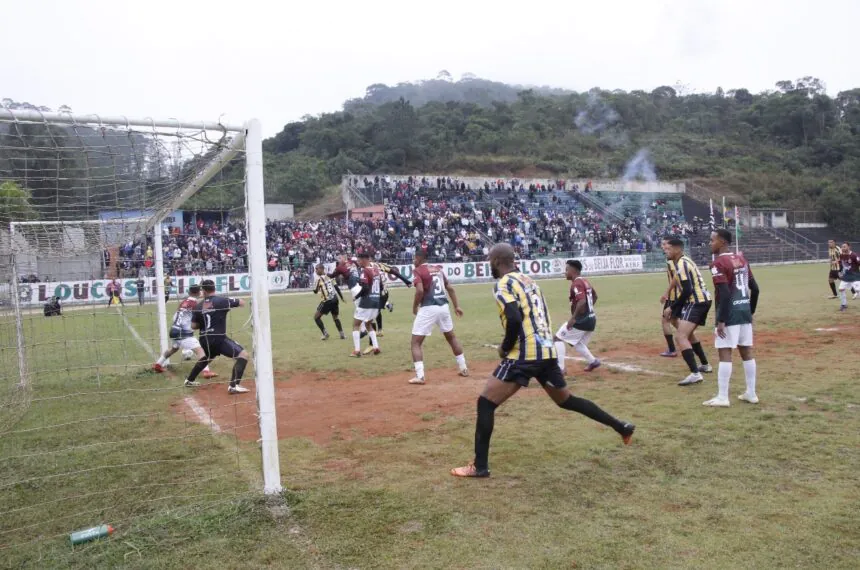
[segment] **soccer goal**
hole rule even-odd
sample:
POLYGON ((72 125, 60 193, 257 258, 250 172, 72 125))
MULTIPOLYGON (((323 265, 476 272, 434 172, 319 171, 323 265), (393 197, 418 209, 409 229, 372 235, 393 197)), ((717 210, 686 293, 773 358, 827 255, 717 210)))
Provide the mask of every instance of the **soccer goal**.
POLYGON ((0 549, 27 553, 33 542, 58 545, 69 531, 110 523, 120 534, 166 513, 190 512, 256 492, 275 494, 281 491, 277 444, 269 306, 271 276, 267 274, 261 127, 255 119, 243 125, 65 114, 0 108, 0 270, 4 277, 0 287, 0 473, 0 549), (246 307, 233 309, 228 319, 228 334, 252 353, 245 386, 253 381, 252 393, 229 398, 226 388, 232 362, 212 363, 219 377, 191 390, 182 386, 191 365, 177 352, 165 374, 151 372, 151 365, 171 344, 168 324, 190 286, 207 278, 215 280, 219 294, 245 295, 246 307), (228 222, 245 244, 227 272, 203 263, 202 245, 216 241, 206 233, 228 222), (239 208, 218 214, 184 207, 196 193, 238 201, 239 208), (239 425, 238 407, 255 406, 259 424, 239 425))

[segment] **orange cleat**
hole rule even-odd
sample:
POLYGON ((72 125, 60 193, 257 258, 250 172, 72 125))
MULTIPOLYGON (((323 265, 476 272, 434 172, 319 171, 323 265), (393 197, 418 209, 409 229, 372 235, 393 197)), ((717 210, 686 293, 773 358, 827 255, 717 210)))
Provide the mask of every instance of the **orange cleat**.
POLYGON ((204 370, 202 373, 204 379, 210 379, 218 377, 218 374, 209 370, 204 370))
POLYGON ((154 372, 159 373, 163 373, 165 372, 165 368, 161 365, 157 363, 154 363, 151 368, 154 372))
POLYGON ((622 427, 621 431, 619 432, 625 445, 629 445, 631 443, 632 437, 636 427, 633 423, 625 422, 622 427))
POLYGON ((466 465, 466 466, 455 468, 450 471, 451 475, 456 477, 479 478, 485 478, 490 476, 490 473, 488 469, 478 470, 473 463, 466 465))

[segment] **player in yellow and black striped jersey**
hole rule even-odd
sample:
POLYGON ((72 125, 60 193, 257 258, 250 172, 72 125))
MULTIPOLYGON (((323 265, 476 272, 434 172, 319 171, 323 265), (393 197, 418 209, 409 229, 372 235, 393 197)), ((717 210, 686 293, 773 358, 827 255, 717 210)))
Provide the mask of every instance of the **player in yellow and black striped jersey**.
POLYGON ((684 254, 684 244, 682 240, 675 238, 668 240, 667 250, 668 258, 674 262, 676 278, 679 285, 678 296, 664 312, 664 318, 676 319, 676 343, 690 371, 689 375, 678 383, 683 386, 701 382, 703 372, 712 372, 713 368, 710 365, 695 331, 698 326, 704 326, 712 304, 711 297, 697 264, 690 258, 684 254), (696 363, 697 356, 702 364, 696 363))
POLYGON ((339 317, 339 305, 338 296, 341 300, 345 300, 339 288, 333 279, 326 275, 323 264, 318 264, 315 268, 317 279, 314 291, 315 294, 319 294, 321 299, 314 316, 314 321, 323 334, 320 340, 327 340, 330 336, 325 327, 322 321, 322 316, 331 313, 335 324, 341 339, 345 338, 344 332, 339 317))
POLYGON ((635 428, 632 424, 618 420, 590 401, 571 395, 557 362, 547 306, 539 287, 532 279, 518 271, 513 248, 508 243, 494 245, 489 254, 489 261, 493 277, 498 279, 494 291, 505 335, 499 348, 501 362, 487 383, 477 403, 474 462, 451 470, 452 475, 462 477, 489 477, 488 455, 490 439, 493 431, 495 409, 522 387, 527 386, 532 378, 536 378, 547 393, 561 408, 577 412, 614 429, 621 435, 625 444, 629 443, 635 428))
POLYGON ((831 299, 835 299, 838 298, 836 287, 836 281, 839 280, 840 264, 841 248, 836 244, 835 240, 828 240, 829 266, 828 282, 832 293, 831 299))
POLYGON ((675 271, 675 265, 673 260, 669 259, 668 247, 670 238, 663 238, 661 242, 661 249, 666 256, 668 287, 660 299, 662 305, 661 316, 661 326, 667 345, 667 350, 659 355, 665 357, 676 357, 677 355, 672 327, 678 322, 674 319, 665 317, 665 310, 677 299, 679 292, 679 285, 675 271))

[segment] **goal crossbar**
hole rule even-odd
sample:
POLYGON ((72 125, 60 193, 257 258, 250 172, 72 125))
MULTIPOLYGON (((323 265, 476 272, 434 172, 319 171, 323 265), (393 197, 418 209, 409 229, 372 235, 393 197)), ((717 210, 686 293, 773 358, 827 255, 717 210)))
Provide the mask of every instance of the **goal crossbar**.
POLYGON ((219 122, 184 121, 177 119, 130 118, 125 116, 78 115, 72 113, 44 112, 33 110, 15 110, 0 108, 0 120, 9 120, 13 122, 43 123, 48 122, 84 126, 128 126, 174 129, 193 129, 232 132, 242 132, 246 129, 244 125, 223 124, 219 122))

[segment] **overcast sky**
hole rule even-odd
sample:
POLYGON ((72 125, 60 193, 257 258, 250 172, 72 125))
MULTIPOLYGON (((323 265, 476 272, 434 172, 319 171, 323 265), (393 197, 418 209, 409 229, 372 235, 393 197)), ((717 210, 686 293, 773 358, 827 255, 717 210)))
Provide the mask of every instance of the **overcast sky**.
POLYGON ((856 56, 860 0, 578 0, 525 0, 342 1, 107 0, 0 0, 3 25, 0 34, 0 96, 47 106, 69 105, 77 113, 122 114, 126 116, 214 120, 223 114, 225 123, 259 117, 267 137, 303 115, 338 110, 345 99, 362 96, 367 85, 433 78, 443 68, 457 78, 465 72, 509 83, 548 85, 584 91, 592 87, 648 90, 679 81, 700 92, 745 87, 753 91, 771 89, 777 80, 813 75, 823 79, 830 94, 860 86, 860 65, 856 56))

